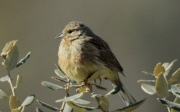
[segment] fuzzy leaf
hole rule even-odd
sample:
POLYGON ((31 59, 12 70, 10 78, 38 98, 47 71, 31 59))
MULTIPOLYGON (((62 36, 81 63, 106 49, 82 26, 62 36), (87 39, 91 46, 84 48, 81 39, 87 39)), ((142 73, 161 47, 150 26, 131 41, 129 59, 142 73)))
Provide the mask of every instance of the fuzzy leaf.
POLYGON ((55 69, 54 71, 58 77, 59 76, 61 78, 66 78, 66 74, 65 76, 64 73, 62 73, 59 69, 55 69))
POLYGON ((58 77, 54 77, 52 76, 51 78, 57 81, 62 82, 68 83, 69 82, 65 80, 58 77))
POLYGON ((11 110, 14 109, 15 109, 21 106, 21 104, 18 98, 14 96, 11 95, 9 101, 9 106, 11 110))
POLYGON ((31 52, 28 52, 26 56, 19 61, 16 65, 16 67, 18 67, 26 62, 26 61, 30 56, 31 52))
POLYGON ((58 108, 53 106, 41 101, 37 100, 38 103, 43 106, 50 110, 56 111, 60 110, 58 108))
POLYGON ((36 111, 37 112, 44 112, 39 108, 37 106, 36 111))
POLYGON ((35 99, 35 95, 31 94, 33 95, 28 96, 21 105, 22 106, 28 106, 33 103, 34 99, 35 99))
POLYGON ((1 89, 0 90, 0 99, 4 99, 9 98, 9 95, 1 89))
MULTIPOLYGON (((55 64, 54 64, 56 67, 57 68, 66 76, 66 75, 63 71, 59 65, 55 64)), ((65 76, 65 78, 66 78, 66 77, 65 76)))
POLYGON ((65 104, 64 111, 65 112, 73 112, 74 109, 67 104, 65 104))
POLYGON ((80 99, 76 99, 72 101, 73 103, 78 104, 87 105, 85 104, 90 104, 91 102, 84 100, 80 99))
POLYGON ((166 100, 158 98, 157 100, 160 101, 161 104, 166 105, 166 106, 178 111, 180 111, 180 104, 176 103, 166 100))
POLYGON ((141 79, 136 82, 141 83, 155 83, 157 81, 153 80, 147 80, 141 79))
POLYGON ((90 111, 97 109, 97 107, 89 107, 81 105, 78 105, 68 101, 69 102, 66 102, 69 106, 79 111, 80 112, 85 112, 87 111, 85 110, 90 111))
POLYGON ((168 84, 166 79, 162 72, 158 75, 156 82, 156 85, 155 83, 157 94, 158 94, 163 97, 165 97, 169 96, 168 88, 168 84))
POLYGON ((22 75, 20 74, 17 75, 16 83, 16 87, 18 87, 22 80, 22 75))
POLYGON ((142 83, 141 86, 142 90, 148 94, 152 95, 156 93, 156 89, 155 86, 150 85, 148 84, 142 83))
POLYGON ((146 99, 144 99, 142 100, 137 102, 133 104, 128 106, 121 109, 118 109, 111 112, 131 112, 139 107, 144 103, 146 99))
POLYGON ((4 66, 5 64, 6 69, 11 70, 15 68, 18 61, 18 58, 19 54, 18 49, 16 45, 17 40, 16 40, 9 42, 9 46, 7 50, 6 49, 7 53, 6 51, 7 54, 4 61, 4 66))
POLYGON ((0 79, 1 82, 5 82, 10 80, 8 79, 10 79, 8 75, 6 76, 5 76, 1 78, 0 79))
POLYGON ((68 97, 61 99, 55 101, 57 102, 63 102, 72 101, 77 99, 83 96, 83 93, 81 93, 68 97))
MULTIPOLYGON (((180 104, 180 98, 176 97, 174 101, 174 103, 180 104)), ((177 110, 171 109, 171 112, 179 112, 177 110)))
POLYGON ((178 69, 173 73, 171 78, 168 80, 169 84, 173 84, 178 81, 179 81, 180 77, 180 68, 178 69))
POLYGON ((165 71, 165 70, 161 63, 159 63, 155 66, 154 71, 153 73, 157 79, 158 75, 162 72, 163 74, 165 71))
POLYGON ((180 98, 180 88, 179 84, 174 84, 176 85, 171 85, 171 91, 175 96, 180 98))
POLYGON ((104 109, 102 110, 108 111, 109 109, 109 101, 105 98, 107 97, 102 96, 98 98, 99 102, 98 101, 99 105, 104 109))
POLYGON ((170 72, 174 64, 177 60, 178 59, 174 60, 167 66, 168 65, 164 65, 165 71, 164 75, 167 76, 170 72))
POLYGON ((40 83, 43 85, 43 86, 53 90, 58 90, 63 89, 63 87, 56 84, 51 83, 46 81, 44 81, 40 83))
POLYGON ((156 76, 152 73, 146 72, 147 71, 143 71, 141 72, 147 75, 156 76))

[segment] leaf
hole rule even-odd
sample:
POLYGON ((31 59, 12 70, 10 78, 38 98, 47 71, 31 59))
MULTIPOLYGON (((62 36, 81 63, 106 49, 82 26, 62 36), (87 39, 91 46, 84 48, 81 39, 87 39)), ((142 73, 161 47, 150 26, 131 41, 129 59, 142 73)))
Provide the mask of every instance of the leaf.
POLYGON ((168 80, 169 84, 173 84, 179 80, 180 78, 180 68, 178 69, 173 73, 171 78, 168 80))
POLYGON ((30 56, 31 52, 28 52, 26 56, 19 61, 16 65, 16 67, 18 67, 26 62, 26 61, 30 56))
POLYGON ((155 83, 157 81, 153 80, 147 80, 141 79, 136 82, 141 83, 155 83))
POLYGON ((73 112, 74 109, 67 104, 65 104, 64 111, 62 112, 73 112))
POLYGON ((72 101, 77 99, 83 96, 83 93, 81 93, 68 97, 61 99, 55 101, 57 102, 63 102, 72 101))
POLYGON ((87 111, 85 110, 90 111, 97 109, 97 107, 89 107, 81 105, 75 104, 71 102, 67 101, 69 102, 66 102, 69 106, 79 111, 80 112, 85 112, 87 111))
POLYGON ((83 104, 84 105, 92 103, 91 102, 84 100, 80 99, 76 99, 72 101, 73 103, 78 104, 83 104))
POLYGON ((38 103, 43 106, 50 110, 56 111, 60 109, 58 108, 53 106, 41 101, 37 100, 38 103))
POLYGON ((9 101, 9 106, 11 110, 14 109, 15 109, 21 106, 21 104, 18 98, 14 96, 11 95, 9 101))
POLYGON ((180 111, 180 104, 176 103, 166 100, 158 98, 157 100, 161 102, 160 103, 175 110, 180 111))
POLYGON ((8 79, 10 79, 8 75, 6 76, 5 76, 1 78, 0 79, 1 82, 5 82, 10 80, 8 79))
POLYGON ((104 109, 102 110, 108 111, 109 107, 109 101, 105 98, 107 97, 102 96, 98 98, 99 102, 98 101, 99 105, 104 109))
POLYGON ((165 97, 169 96, 168 88, 168 84, 166 79, 162 72, 158 75, 156 82, 156 85, 155 83, 157 94, 158 94, 163 97, 165 98, 165 97))
POLYGON ((168 65, 164 65, 165 71, 164 75, 167 76, 170 72, 174 64, 177 60, 178 59, 174 60, 167 66, 168 65))
POLYGON ((109 95, 118 93, 121 89, 122 85, 121 84, 114 87, 116 88, 113 89, 105 95, 105 97, 109 96, 109 95))
POLYGON ((9 98, 9 95, 1 89, 0 90, 0 99, 4 99, 9 98))
MULTIPOLYGON (((177 96, 174 101, 174 103, 180 104, 180 100, 177 96)), ((179 112, 177 110, 171 109, 171 112, 179 112)))
POLYGON ((54 64, 56 67, 57 68, 65 75, 66 75, 63 71, 59 65, 55 64, 54 64))
POLYGON ((22 112, 18 109, 12 109, 12 111, 10 112, 22 112))
POLYGON ((180 98, 180 88, 179 84, 174 84, 176 85, 171 85, 171 91, 175 96, 180 98))
POLYGON ((143 100, 137 102, 133 104, 128 106, 121 109, 118 109, 111 112, 130 112, 136 109, 142 105, 146 100, 147 99, 143 99, 143 100))
POLYGON ((163 74, 165 71, 165 70, 161 63, 159 63, 155 66, 154 71, 153 73, 157 79, 158 75, 162 72, 163 74))
POLYGON ((20 74, 17 75, 16 84, 16 89, 21 82, 22 80, 22 75, 20 74))
POLYGON ((105 88, 101 86, 95 84, 96 88, 102 90, 107 91, 107 88, 105 88))
POLYGON ((8 48, 7 53, 7 55, 4 61, 4 62, 6 69, 11 70, 15 68, 18 61, 18 58, 19 54, 18 49, 16 45, 17 40, 13 40, 15 41, 11 41, 8 48))
POLYGON ((34 99, 35 99, 35 95, 31 94, 33 95, 28 96, 21 105, 22 106, 28 106, 33 103, 34 99))
POLYGON ((66 74, 65 76, 64 73, 62 73, 59 69, 55 69, 54 71, 58 77, 59 76, 61 78, 66 78, 66 74))
POLYGON ((156 76, 152 73, 146 72, 147 71, 143 71, 141 72, 147 75, 149 75, 156 76))
POLYGON ((57 81, 59 81, 67 83, 69 82, 67 81, 57 77, 50 77, 53 79, 57 81))
POLYGON ((53 90, 58 90, 63 89, 63 87, 56 84, 51 83, 46 81, 41 82, 41 86, 42 84, 43 86, 53 90))
POLYGON ((142 90, 148 94, 152 95, 156 93, 156 89, 155 86, 150 85, 148 84, 142 83, 141 86, 142 90))
POLYGON ((36 111, 37 112, 44 112, 39 108, 37 106, 36 111))

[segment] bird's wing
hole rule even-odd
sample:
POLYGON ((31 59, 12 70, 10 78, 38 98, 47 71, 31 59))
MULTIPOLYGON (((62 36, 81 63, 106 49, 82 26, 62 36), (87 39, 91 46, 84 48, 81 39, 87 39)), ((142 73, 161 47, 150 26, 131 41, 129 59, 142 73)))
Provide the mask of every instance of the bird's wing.
POLYGON ((99 59, 106 64, 107 64, 106 66, 110 67, 108 68, 113 68, 115 67, 118 71, 122 73, 123 71, 123 69, 118 61, 112 52, 109 46, 104 40, 97 36, 95 37, 91 37, 87 40, 90 42, 98 48, 100 53, 99 59))

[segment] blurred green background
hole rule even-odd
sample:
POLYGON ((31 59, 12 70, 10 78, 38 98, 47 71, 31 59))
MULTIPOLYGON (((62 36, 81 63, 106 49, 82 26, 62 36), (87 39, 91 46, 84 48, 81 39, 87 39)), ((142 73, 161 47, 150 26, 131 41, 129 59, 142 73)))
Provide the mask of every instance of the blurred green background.
MULTIPOLYGON (((126 87, 138 101, 148 96, 148 100, 138 109, 134 112, 160 112, 167 111, 165 106, 161 105, 156 99, 157 95, 153 96, 149 96, 141 90, 140 85, 136 83, 138 79, 154 79, 150 76, 145 75, 140 71, 147 71, 152 72, 156 63, 161 62, 170 62, 175 59, 180 59, 180 0, 116 0, 112 1, 93 0, 89 1, 77 0, 0 0, 0 48, 2 49, 7 41, 18 39, 18 46, 20 54, 20 58, 24 57, 28 51, 32 52, 30 59, 28 59, 26 63, 20 67, 13 70, 12 75, 15 81, 17 74, 21 72, 23 76, 23 79, 21 84, 16 92, 17 96, 22 101, 30 94, 35 94, 37 99, 44 101, 56 106, 60 106, 60 103, 55 103, 56 100, 64 97, 64 91, 52 91, 42 86, 41 85, 41 81, 48 81, 58 83, 49 78, 55 76, 54 71, 55 67, 53 63, 57 63, 57 53, 60 40, 53 39, 64 27, 68 23, 74 20, 83 22, 88 26, 98 35, 108 42, 112 50, 125 70, 126 78, 121 77, 126 87)), ((111 102, 110 109, 111 110, 123 107, 124 105, 118 95, 114 95, 109 98, 110 102, 111 102)), ((0 100, 0 112, 9 112, 8 100, 0 100)), ((43 108, 35 102, 32 105, 26 108, 26 112, 33 112, 37 106, 48 112, 48 110, 43 108)), ((0 83, 0 88, 1 88, 9 93, 11 93, 10 87, 8 83, 0 83)), ((6 70, 2 67, 0 67, 0 77, 7 75, 6 70)), ((108 81, 103 81, 103 85, 111 89, 112 87, 108 81)), ((175 65, 173 70, 177 69, 180 65, 180 60, 175 65)), ((1 57, 0 62, 4 61, 1 57)))

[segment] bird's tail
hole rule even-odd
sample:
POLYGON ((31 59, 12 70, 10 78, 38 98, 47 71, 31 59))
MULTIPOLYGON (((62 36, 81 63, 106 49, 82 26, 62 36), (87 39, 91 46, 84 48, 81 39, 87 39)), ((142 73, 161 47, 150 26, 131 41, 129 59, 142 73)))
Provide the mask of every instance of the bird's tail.
MULTIPOLYGON (((121 84, 121 88, 119 92, 118 93, 122 99, 125 105, 129 106, 130 105, 136 102, 135 98, 131 95, 129 91, 122 85, 121 84)), ((115 87, 114 83, 113 86, 115 87)))

